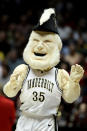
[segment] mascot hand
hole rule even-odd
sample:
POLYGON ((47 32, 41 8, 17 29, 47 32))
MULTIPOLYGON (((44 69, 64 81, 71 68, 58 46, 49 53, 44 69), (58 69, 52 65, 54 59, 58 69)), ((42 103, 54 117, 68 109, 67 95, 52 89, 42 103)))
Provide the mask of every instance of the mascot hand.
POLYGON ((16 88, 20 88, 22 85, 23 81, 25 78, 27 73, 28 67, 27 66, 22 64, 23 65, 18 66, 14 71, 10 78, 11 88, 16 89, 16 88))
POLYGON ((79 82, 83 76, 84 72, 83 68, 79 65, 77 63, 75 66, 74 64, 71 68, 70 79, 74 82, 79 83, 79 82))
POLYGON ((16 95, 21 88, 22 88, 22 84, 27 74, 28 68, 26 65, 22 64, 23 65, 20 65, 17 67, 16 68, 11 76, 9 81, 4 87, 4 92, 8 97, 12 97, 16 96, 16 95))
POLYGON ((68 73, 63 69, 59 69, 57 79, 59 84, 59 88, 62 90, 66 87, 67 83, 68 82, 70 78, 68 73))
POLYGON ((13 73, 10 78, 10 84, 11 88, 15 89, 20 87, 22 85, 22 81, 23 81, 21 77, 21 73, 20 72, 18 73, 13 73))

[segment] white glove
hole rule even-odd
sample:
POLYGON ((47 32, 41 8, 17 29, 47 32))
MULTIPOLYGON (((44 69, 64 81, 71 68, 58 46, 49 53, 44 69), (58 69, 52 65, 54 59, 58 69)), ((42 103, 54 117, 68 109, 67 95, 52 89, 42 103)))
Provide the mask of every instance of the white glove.
POLYGON ((71 68, 70 79, 74 82, 79 83, 82 77, 83 77, 84 71, 82 67, 80 65, 76 64, 77 65, 73 65, 71 68))

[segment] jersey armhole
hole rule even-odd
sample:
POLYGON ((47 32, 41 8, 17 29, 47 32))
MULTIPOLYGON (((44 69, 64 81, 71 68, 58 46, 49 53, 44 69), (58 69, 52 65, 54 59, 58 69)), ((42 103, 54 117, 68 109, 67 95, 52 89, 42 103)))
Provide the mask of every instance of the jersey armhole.
POLYGON ((30 69, 29 65, 27 65, 28 67, 25 79, 23 80, 22 87, 22 89, 25 83, 27 78, 30 71, 30 69))
POLYGON ((58 68, 56 68, 55 71, 55 79, 58 90, 62 95, 62 90, 59 88, 59 84, 57 78, 58 72, 58 68))

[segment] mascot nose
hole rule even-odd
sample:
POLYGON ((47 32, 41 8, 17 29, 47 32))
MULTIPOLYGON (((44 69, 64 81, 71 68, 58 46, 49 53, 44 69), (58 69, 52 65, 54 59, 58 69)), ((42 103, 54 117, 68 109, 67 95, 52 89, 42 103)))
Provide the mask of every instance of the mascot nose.
POLYGON ((40 42, 37 47, 40 51, 41 50, 43 49, 43 44, 44 43, 40 42))

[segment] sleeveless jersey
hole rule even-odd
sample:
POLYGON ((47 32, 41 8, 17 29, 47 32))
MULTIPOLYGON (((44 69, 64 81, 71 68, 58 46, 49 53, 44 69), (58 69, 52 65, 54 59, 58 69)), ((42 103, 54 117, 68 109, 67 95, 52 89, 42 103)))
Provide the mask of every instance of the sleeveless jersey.
POLYGON ((26 79, 24 82, 23 87, 24 88, 22 88, 20 97, 21 105, 20 109, 26 114, 30 116, 38 117, 51 116, 56 114, 61 101, 61 95, 62 93, 59 87, 58 86, 58 82, 56 80, 57 73, 57 69, 56 68, 52 68, 52 69, 47 72, 47 73, 40 76, 35 74, 33 70, 31 69, 30 68, 26 79))

